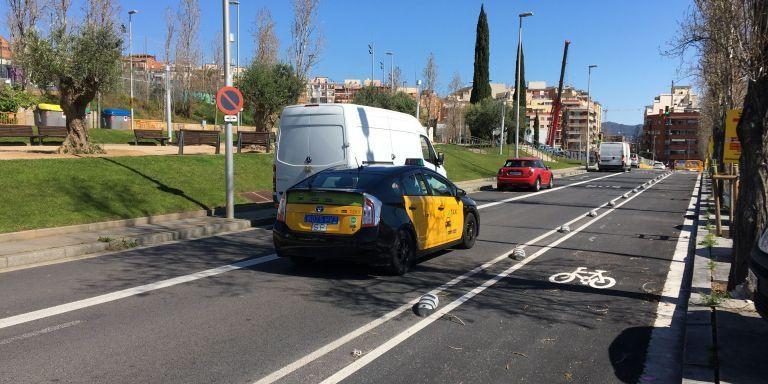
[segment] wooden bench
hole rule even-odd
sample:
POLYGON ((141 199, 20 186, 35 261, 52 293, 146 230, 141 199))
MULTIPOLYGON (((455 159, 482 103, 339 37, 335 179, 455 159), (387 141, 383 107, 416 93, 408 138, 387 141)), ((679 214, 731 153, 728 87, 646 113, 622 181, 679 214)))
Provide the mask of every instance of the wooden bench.
POLYGON ((178 155, 183 155, 183 149, 185 145, 211 145, 215 147, 215 153, 220 154, 220 145, 221 141, 218 131, 196 130, 181 129, 177 134, 178 150, 178 155))
POLYGON ((47 137, 51 137, 66 138, 68 134, 67 128, 59 126, 38 126, 38 136, 39 144, 43 146, 43 139, 47 137))
POLYGON ((135 145, 139 145, 139 140, 146 139, 152 139, 160 142, 161 146, 165 146, 168 139, 166 132, 162 130, 140 129, 134 129, 134 137, 135 145))
POLYGON ((18 125, 8 125, 4 126, 0 126, 0 137, 27 137, 30 141, 30 145, 34 145, 34 141, 37 136, 34 131, 32 126, 18 125))
POLYGON ((265 147, 267 153, 271 152, 270 151, 271 142, 270 137, 272 135, 268 132, 249 132, 239 131, 237 139, 237 153, 241 153, 242 145, 261 145, 265 147))

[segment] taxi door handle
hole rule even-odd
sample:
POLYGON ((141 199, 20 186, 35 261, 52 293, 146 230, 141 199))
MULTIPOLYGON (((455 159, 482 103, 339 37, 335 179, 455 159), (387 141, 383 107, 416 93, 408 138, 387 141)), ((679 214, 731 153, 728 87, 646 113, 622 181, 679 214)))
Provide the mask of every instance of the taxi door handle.
POLYGON ((438 209, 439 210, 441 211, 445 209, 445 206, 439 206, 438 209))
POLYGON ((407 208, 410 210, 414 211, 418 208, 416 206, 412 205, 407 208))

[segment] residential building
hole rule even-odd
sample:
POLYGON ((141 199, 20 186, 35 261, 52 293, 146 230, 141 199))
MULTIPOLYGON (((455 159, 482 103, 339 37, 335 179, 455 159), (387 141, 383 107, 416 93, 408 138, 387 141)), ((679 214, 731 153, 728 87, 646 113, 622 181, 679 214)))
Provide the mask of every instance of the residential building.
POLYGON ((303 98, 304 102, 300 97, 300 103, 335 103, 335 95, 336 85, 331 82, 328 77, 319 76, 307 81, 306 86, 306 94, 303 98))
POLYGON ((11 64, 12 60, 12 46, 4 37, 0 36, 0 65, 6 65, 11 64))
POLYGON ((661 94, 655 97, 653 103, 645 108, 643 131, 643 135, 640 139, 640 151, 642 155, 664 162, 673 162, 677 160, 695 159, 703 160, 704 154, 700 153, 698 144, 700 128, 699 122, 700 112, 698 97, 689 86, 674 86, 671 93, 661 94))
POLYGON ((134 71, 138 71, 159 72, 165 70, 163 62, 157 61, 156 56, 148 54, 132 54, 134 55, 123 57, 122 59, 124 66, 128 66, 132 60, 133 62, 133 67, 134 71))

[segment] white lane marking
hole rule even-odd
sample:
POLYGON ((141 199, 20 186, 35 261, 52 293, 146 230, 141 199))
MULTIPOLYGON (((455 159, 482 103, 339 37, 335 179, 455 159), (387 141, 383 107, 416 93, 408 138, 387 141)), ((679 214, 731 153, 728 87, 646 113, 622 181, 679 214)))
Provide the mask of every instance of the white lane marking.
POLYGON ((276 254, 272 254, 265 256, 239 262, 190 274, 160 281, 106 294, 64 304, 18 315, 0 319, 0 329, 69 312, 133 296, 168 287, 201 279, 271 261, 278 258, 276 254))
MULTIPOLYGON (((413 305, 417 303, 420 297, 417 297, 405 304, 362 326, 291 363, 276 371, 258 380, 253 384, 265 384, 272 383, 282 378, 321 357, 362 335, 393 318, 405 311, 409 310, 413 305)), ((507 258, 514 252, 514 248, 456 278, 429 292, 429 294, 436 294, 445 290, 479 272, 484 271, 488 268, 507 258)), ((542 240, 558 232, 559 226, 531 240, 524 244, 519 245, 520 248, 524 248, 529 245, 533 245, 542 240)), ((569 226, 584 218, 587 214, 582 214, 577 216, 564 224, 569 226)), ((607 202, 593 209, 597 210, 607 207, 607 202)), ((617 174, 601 177, 601 178, 613 176, 617 174)), ((530 196, 533 194, 522 196, 523 197, 530 196)), ((592 181, 592 179, 585 181, 587 182, 592 181)))
MULTIPOLYGON (((420 297, 417 297, 405 304, 362 326, 333 341, 274 372, 258 380, 253 384, 266 384, 274 382, 349 342, 408 310, 419 301, 420 297)), ((514 248, 450 281, 427 293, 436 295, 441 292, 453 286, 477 273, 485 270, 503 260, 507 259, 514 252, 514 248)), ((524 248, 529 245, 533 245, 542 240, 556 233, 560 226, 547 232, 523 244, 518 245, 516 248, 524 248)), ((565 225, 570 225, 584 218, 584 213, 568 221, 565 225)), ((594 209, 600 209, 606 206, 605 203, 594 209)))
POLYGON ((643 193, 639 192, 604 212, 575 230, 545 246, 527 258, 519 262, 475 288, 449 304, 434 312, 430 315, 361 357, 355 361, 321 382, 321 384, 337 383, 351 375, 415 334, 447 313, 456 308, 496 283, 558 245, 577 234, 620 207, 643 193))
POLYGON ((545 190, 541 190, 538 192, 517 196, 494 202, 483 204, 477 207, 478 210, 502 204, 509 202, 518 200, 556 191, 562 189, 587 183, 623 174, 621 173, 616 173, 591 179, 566 185, 545 190))
POLYGON ((41 335, 59 330, 73 326, 81 323, 84 321, 78 320, 73 321, 49 327, 39 330, 8 338, 0 340, 0 345, 4 345, 12 343, 21 340, 41 335))
POLYGON ((682 313, 675 315, 678 309, 685 309, 685 305, 678 306, 682 282, 687 259, 697 228, 694 228, 694 220, 688 217, 695 217, 697 203, 700 195, 701 177, 698 177, 690 198, 682 228, 679 235, 675 250, 661 295, 662 297, 657 306, 657 314, 645 358, 644 368, 640 381, 647 377, 660 377, 664 376, 672 380, 676 375, 680 362, 672 347, 683 335, 682 313))

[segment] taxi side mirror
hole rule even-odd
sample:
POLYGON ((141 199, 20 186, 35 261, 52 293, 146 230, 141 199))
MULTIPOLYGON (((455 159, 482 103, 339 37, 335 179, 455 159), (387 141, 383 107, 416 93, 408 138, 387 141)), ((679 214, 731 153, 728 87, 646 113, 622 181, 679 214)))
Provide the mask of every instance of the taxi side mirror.
POLYGON ((445 156, 443 152, 438 152, 437 157, 437 165, 439 166, 444 164, 444 158, 445 156))
POLYGON ((460 188, 457 188, 456 193, 457 197, 463 197, 467 195, 466 191, 460 188))

